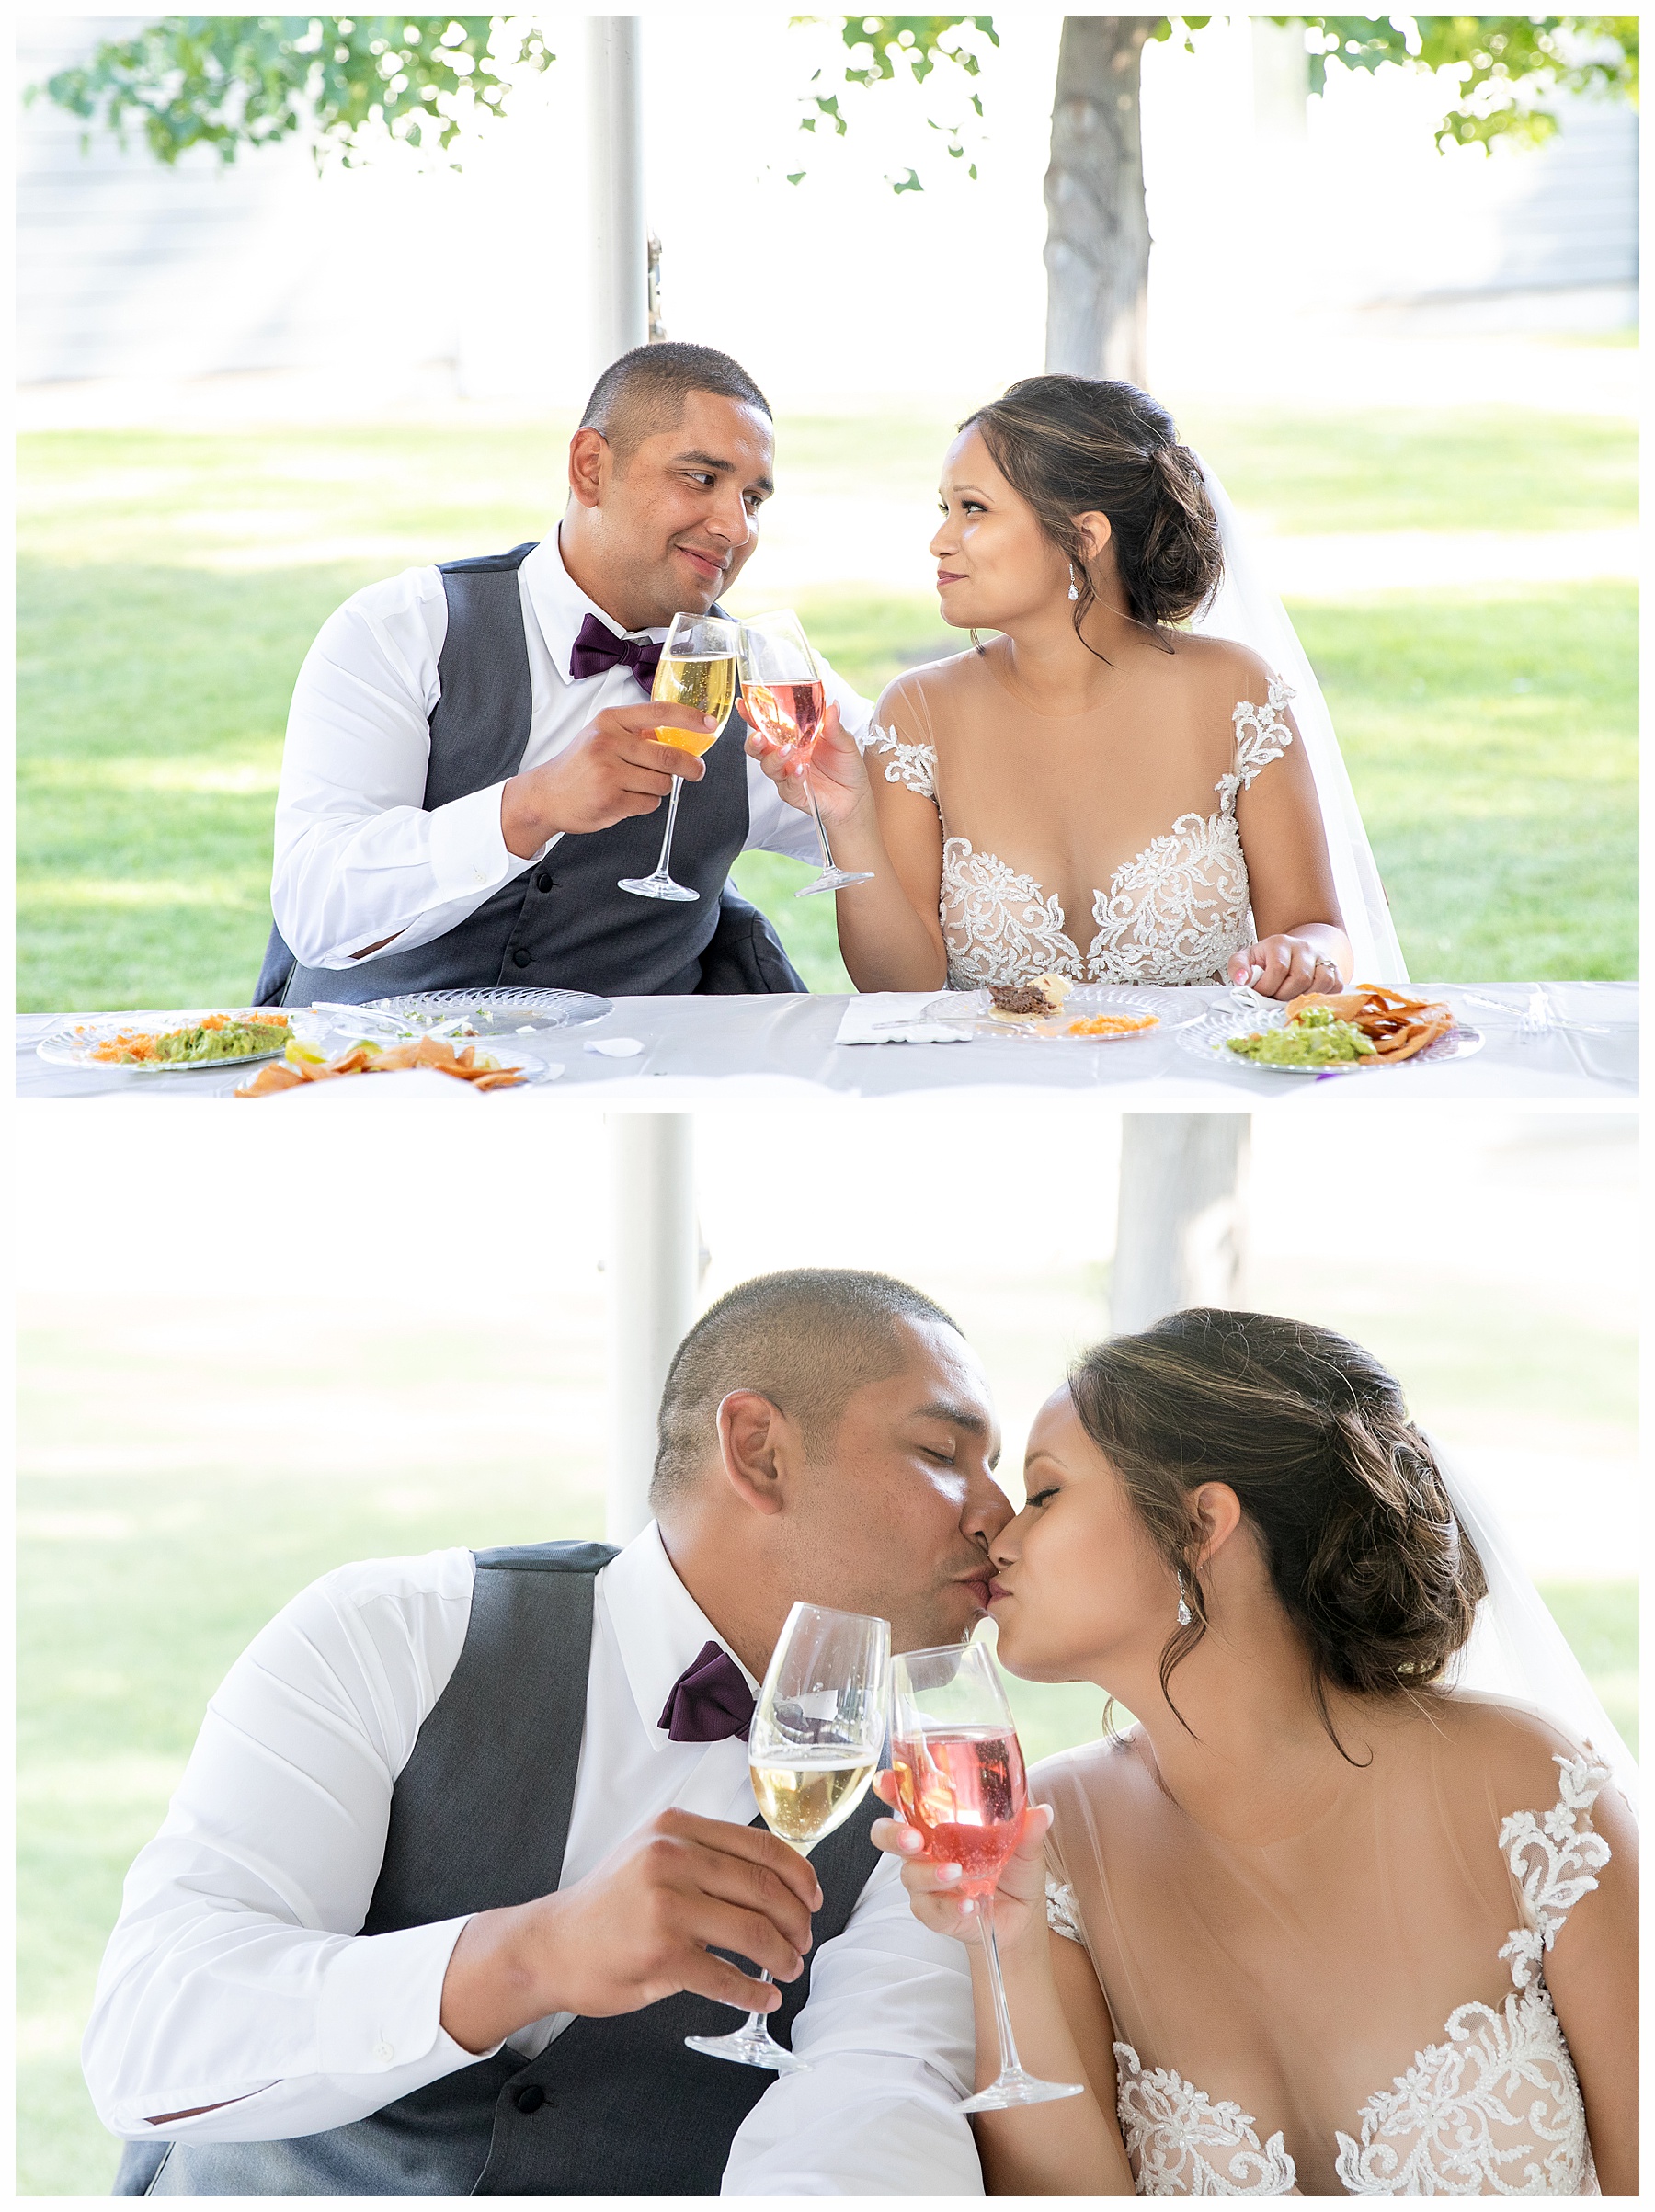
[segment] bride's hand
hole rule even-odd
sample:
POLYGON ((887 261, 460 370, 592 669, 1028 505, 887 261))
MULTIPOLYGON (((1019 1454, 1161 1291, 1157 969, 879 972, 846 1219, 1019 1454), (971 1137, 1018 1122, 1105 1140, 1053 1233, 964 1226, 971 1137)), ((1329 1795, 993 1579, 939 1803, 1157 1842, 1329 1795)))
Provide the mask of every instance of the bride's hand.
MULTIPOLYGON (((809 766, 810 784, 825 822, 840 825, 870 802, 868 778, 857 743, 842 727, 837 704, 829 701, 809 766)), ((810 803, 802 765, 794 749, 774 746, 759 730, 744 700, 737 699, 737 709, 749 729, 744 747, 748 757, 758 761, 787 804, 808 813, 810 803)))
MULTIPOLYGON (((901 1878, 917 1918, 931 1931, 970 1944, 978 1943, 981 1921, 976 1899, 959 1895, 963 1869, 929 1857, 920 1833, 901 1819, 884 1819, 874 1822, 871 1833, 876 1847, 901 1863, 901 1878)), ((992 1898, 997 1944, 1003 1954, 1012 1952, 1045 1925, 1045 1868, 1044 1843, 1054 1815, 1049 1806, 1026 1806, 1018 1843, 1002 1869, 992 1898)), ((886 1772, 876 1777, 874 1791, 886 1804, 896 1805, 895 1776, 886 1772)))
POLYGON ((1286 1001, 1308 991, 1337 993, 1346 986, 1341 971, 1309 939, 1284 933, 1267 937, 1238 951, 1229 961, 1227 974, 1232 984, 1250 985, 1263 996, 1286 1001))

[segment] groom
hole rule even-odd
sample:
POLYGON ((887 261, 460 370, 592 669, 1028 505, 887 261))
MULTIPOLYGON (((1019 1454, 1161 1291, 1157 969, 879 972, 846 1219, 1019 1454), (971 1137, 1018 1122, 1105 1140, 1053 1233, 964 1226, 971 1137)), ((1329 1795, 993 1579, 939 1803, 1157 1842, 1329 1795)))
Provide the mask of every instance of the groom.
MULTIPOLYGON (((614 996, 803 990, 770 925, 727 884, 729 865, 748 848, 813 859, 815 829, 744 754, 745 727, 733 716, 704 758, 654 738, 667 724, 704 735, 713 725, 695 712, 647 704, 661 644, 674 612, 707 613, 756 550, 760 509, 772 493, 773 426, 765 395, 735 360, 707 347, 659 342, 622 356, 599 380, 568 450, 568 502, 555 531, 504 553, 415 569, 356 593, 325 625, 302 667, 291 708, 277 808, 271 935, 256 994, 258 1004, 364 1001, 400 992, 504 986, 560 986, 614 996), (622 892, 618 881, 654 870, 674 776, 691 785, 677 824, 671 866, 695 901, 667 903, 622 892)), ((828 672, 828 695, 852 731, 866 724, 867 704, 828 672)))
POLYGON ((337 1570, 302 1594, 257 1637, 215 1696, 167 1819, 130 1871, 82 2053, 98 2116, 127 2142, 117 2195, 978 2195, 981 2183, 968 2127, 955 2107, 972 2070, 971 1990, 960 1948, 920 1929, 861 1810, 805 1860, 757 1822, 744 1743, 759 1680, 795 1599, 885 1617, 897 1651, 960 1639, 987 1609, 989 1545, 1012 1510, 992 1477, 999 1436, 981 1369, 948 1316, 912 1288, 877 1274, 810 1269, 751 1280, 715 1303, 678 1348, 662 1397, 651 1526, 623 1549, 565 1542, 370 1563, 337 1570), (685 2035, 722 2034, 752 2006, 810 2067, 785 2078, 687 2051, 685 2035))

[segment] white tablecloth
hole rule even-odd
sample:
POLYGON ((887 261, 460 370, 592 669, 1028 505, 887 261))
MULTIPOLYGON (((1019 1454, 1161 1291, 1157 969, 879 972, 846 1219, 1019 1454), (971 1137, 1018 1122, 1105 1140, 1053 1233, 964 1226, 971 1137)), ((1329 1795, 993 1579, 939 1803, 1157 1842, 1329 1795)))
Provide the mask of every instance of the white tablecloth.
MULTIPOLYGON (((1317 1080, 1258 1069, 1239 1061, 1197 1060, 1179 1044, 1172 1024, 1227 997, 1222 989, 1160 991, 1166 1026, 1143 1037, 1092 1044, 981 1035, 967 1043, 841 1046, 834 1042, 846 1000, 831 996, 695 997, 621 999, 601 1023, 521 1040, 525 1049, 563 1069, 557 1080, 472 1100, 472 1107, 520 1112, 571 1097, 618 1108, 668 1108, 781 1095, 884 1097, 936 1090, 1001 1097, 1019 1090, 1082 1092, 1115 1111, 1250 1111, 1268 1105, 1322 1113, 1373 1101, 1467 1100, 1624 1103, 1638 1094, 1638 986, 1629 983, 1559 983, 1414 987, 1445 1000, 1487 1040, 1470 1057, 1317 1080), (583 1049, 590 1041, 633 1037, 644 1048, 633 1057, 607 1058, 583 1049)), ((19 1097, 224 1098, 248 1072, 244 1068, 149 1074, 120 1069, 68 1070, 42 1062, 34 1046, 64 1016, 29 1014, 18 1020, 17 1085, 19 1097)), ((282 1094, 281 1112, 315 1111, 317 1100, 361 1091, 381 1099, 404 1095, 402 1077, 385 1077, 282 1094)), ((470 1088, 440 1078, 459 1107, 470 1088)), ((405 1095, 434 1095, 435 1077, 405 1095)))

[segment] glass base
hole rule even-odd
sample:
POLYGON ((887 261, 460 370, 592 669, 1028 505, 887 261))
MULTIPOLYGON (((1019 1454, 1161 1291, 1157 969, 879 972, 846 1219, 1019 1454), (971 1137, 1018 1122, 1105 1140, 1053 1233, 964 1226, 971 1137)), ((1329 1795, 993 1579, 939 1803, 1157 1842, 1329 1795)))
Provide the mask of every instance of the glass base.
POLYGON ((638 879, 618 879, 618 887, 633 895, 660 900, 687 903, 699 901, 699 893, 678 884, 669 877, 658 872, 648 877, 638 879))
POLYGON ((772 2039, 764 2026, 745 2028, 720 2037, 694 2036, 684 2038, 686 2047, 700 2053, 784 2074, 813 2069, 808 2065, 772 2039))
POLYGON ((794 894, 796 897, 803 897, 840 889, 860 883, 873 880, 873 872, 850 872, 831 866, 824 870, 816 879, 794 894))
POLYGON ((966 2114, 1042 2104, 1082 2093, 1083 2085, 1056 2083, 1039 2080, 1018 2069, 1008 2069, 986 2089, 958 2104, 954 2109, 966 2114))

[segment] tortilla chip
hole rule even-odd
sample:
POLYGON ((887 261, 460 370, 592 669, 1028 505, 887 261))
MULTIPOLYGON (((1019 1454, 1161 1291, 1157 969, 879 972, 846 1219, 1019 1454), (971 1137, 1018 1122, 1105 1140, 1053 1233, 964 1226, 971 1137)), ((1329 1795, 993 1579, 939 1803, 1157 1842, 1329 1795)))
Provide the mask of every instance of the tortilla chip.
POLYGON ((254 1077, 237 1086, 233 1094, 235 1098, 253 1098, 268 1095, 303 1085, 309 1078, 307 1075, 280 1062, 272 1062, 261 1067, 254 1077))

